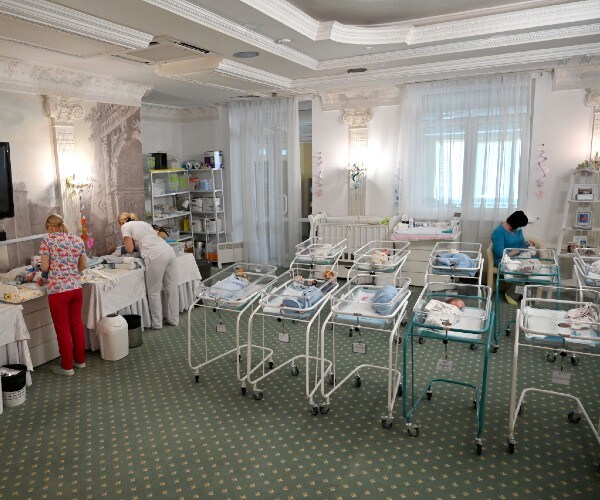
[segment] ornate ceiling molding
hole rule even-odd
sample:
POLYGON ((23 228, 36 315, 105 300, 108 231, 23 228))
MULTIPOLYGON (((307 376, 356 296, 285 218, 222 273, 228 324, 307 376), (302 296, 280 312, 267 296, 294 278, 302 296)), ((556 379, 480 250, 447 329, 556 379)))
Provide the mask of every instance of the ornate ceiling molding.
POLYGON ((47 115, 57 123, 64 124, 71 124, 75 120, 81 120, 84 116, 84 109, 82 105, 79 101, 75 101, 64 96, 45 96, 44 105, 47 115))
POLYGON ((152 35, 122 26, 60 5, 43 0, 0 0, 0 11, 4 15, 20 19, 52 29, 62 31, 89 39, 128 49, 146 48, 152 40, 152 35))
POLYGON ((569 47, 532 50, 517 53, 488 56, 406 66, 396 68, 370 71, 353 74, 350 78, 347 74, 295 80, 292 86, 312 89, 313 93, 326 92, 334 89, 345 90, 350 88, 359 89, 371 87, 430 80, 437 80, 457 75, 481 74, 488 72, 498 72, 499 68, 505 71, 515 71, 527 64, 529 69, 548 69, 554 67, 559 59, 576 56, 600 54, 600 43, 594 43, 569 47))
POLYGON ((132 106, 139 106, 144 95, 152 89, 148 86, 144 86, 131 82, 109 78, 99 75, 88 73, 76 72, 57 67, 30 63, 4 57, 0 57, 0 89, 10 91, 43 95, 57 95, 88 100, 132 106))
POLYGON ((343 109, 342 122, 350 127, 367 127, 371 121, 374 115, 372 109, 368 108, 362 109, 343 109))
POLYGON ((283 45, 276 44, 273 40, 232 22, 205 9, 184 0, 142 0, 145 2, 189 20, 229 36, 236 38, 241 41, 255 46, 261 49, 289 60, 310 68, 314 68, 318 62, 315 59, 283 45))
POLYGON ((393 86, 388 87, 374 88, 357 91, 337 92, 323 93, 319 95, 321 99, 323 110, 327 111, 334 110, 345 110, 351 108, 369 108, 379 106, 394 105, 398 104, 399 96, 400 95, 398 87, 393 86))
POLYGON ((590 59, 585 57, 581 64, 574 66, 562 65, 554 69, 553 78, 553 90, 564 90, 594 88, 600 88, 600 65, 596 65, 590 64, 590 59))
POLYGON ((588 89, 585 98, 585 102, 586 106, 597 108, 600 110, 600 86, 596 89, 588 89))
POLYGON ((142 103, 141 110, 141 115, 142 119, 157 121, 176 122, 183 122, 206 121, 217 120, 219 117, 219 111, 217 106, 200 107, 190 108, 184 108, 144 103, 142 103))
POLYGON ((583 26, 578 26, 504 36, 472 40, 387 52, 372 54, 361 56, 333 59, 319 62, 316 69, 321 70, 350 67, 368 64, 379 64, 424 57, 449 55, 457 53, 534 43, 548 42, 553 40, 596 35, 600 32, 600 24, 591 24, 583 26))
POLYGON ((526 29, 557 24, 557 18, 562 23, 583 22, 600 17, 600 6, 596 0, 586 0, 563 5, 532 8, 510 13, 500 12, 501 7, 461 13, 464 17, 471 14, 471 18, 454 20, 455 16, 439 16, 416 20, 411 23, 395 23, 373 26, 361 26, 345 25, 336 21, 320 22, 283 0, 240 0, 248 5, 314 41, 329 39, 336 42, 361 45, 399 43, 416 44, 484 35, 500 32, 526 29))

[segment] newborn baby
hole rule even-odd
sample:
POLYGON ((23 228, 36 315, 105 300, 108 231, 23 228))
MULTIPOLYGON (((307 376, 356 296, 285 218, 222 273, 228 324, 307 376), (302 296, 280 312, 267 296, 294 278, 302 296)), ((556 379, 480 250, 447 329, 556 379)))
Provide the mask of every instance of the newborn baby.
POLYGON ((449 298, 451 299, 447 299, 446 302, 447 304, 451 304, 462 310, 464 309, 465 305, 464 301, 458 298, 449 298))

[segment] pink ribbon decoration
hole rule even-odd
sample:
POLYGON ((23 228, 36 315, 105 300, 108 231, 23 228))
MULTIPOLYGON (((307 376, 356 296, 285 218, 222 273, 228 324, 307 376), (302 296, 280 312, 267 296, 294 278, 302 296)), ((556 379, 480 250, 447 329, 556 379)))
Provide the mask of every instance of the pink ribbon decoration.
MULTIPOLYGON (((538 155, 540 159, 538 160, 537 165, 543 174, 540 177, 536 179, 536 183, 538 187, 543 186, 545 180, 550 170, 544 167, 543 164, 548 159, 544 150, 545 149, 540 149, 538 155)), ((542 148, 544 147, 544 144, 541 144, 542 148)))

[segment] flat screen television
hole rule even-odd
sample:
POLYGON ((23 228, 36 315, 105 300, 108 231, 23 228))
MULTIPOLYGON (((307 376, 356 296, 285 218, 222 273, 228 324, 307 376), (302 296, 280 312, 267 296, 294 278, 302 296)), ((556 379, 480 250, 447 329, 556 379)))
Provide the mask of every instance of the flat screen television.
POLYGON ((13 189, 10 156, 10 148, 8 142, 0 142, 0 219, 10 217, 14 217, 14 210, 13 189))

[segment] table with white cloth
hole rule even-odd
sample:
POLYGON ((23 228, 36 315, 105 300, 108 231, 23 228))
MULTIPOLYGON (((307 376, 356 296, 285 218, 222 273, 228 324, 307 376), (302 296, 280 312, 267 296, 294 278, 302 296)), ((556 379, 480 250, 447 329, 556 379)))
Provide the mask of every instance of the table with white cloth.
POLYGON ((21 364, 26 366, 28 371, 26 377, 27 385, 31 385, 31 372, 33 368, 27 341, 30 337, 23 315, 23 306, 16 304, 0 303, 0 366, 8 364, 21 364))
MULTIPOLYGON (((179 303, 179 311, 182 312, 188 310, 197 298, 199 289, 198 285, 202 280, 200 272, 193 254, 191 253, 181 253, 176 260, 179 303)), ((166 302, 164 299, 164 290, 163 292, 163 313, 166 314, 166 302)))
POLYGON ((145 282, 145 274, 142 268, 132 270, 114 269, 102 269, 103 272, 118 278, 118 283, 114 284, 102 279, 95 279, 83 283, 83 305, 82 314, 84 325, 86 329, 86 348, 93 350, 99 350, 99 342, 95 331, 97 322, 112 313, 140 315, 142 330, 151 324, 150 313, 147 300, 145 282))

